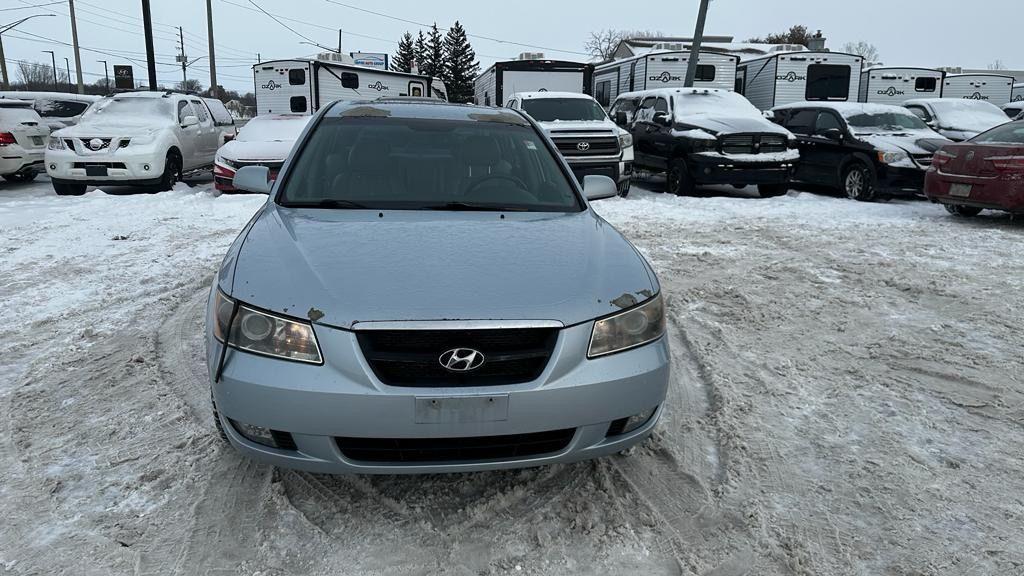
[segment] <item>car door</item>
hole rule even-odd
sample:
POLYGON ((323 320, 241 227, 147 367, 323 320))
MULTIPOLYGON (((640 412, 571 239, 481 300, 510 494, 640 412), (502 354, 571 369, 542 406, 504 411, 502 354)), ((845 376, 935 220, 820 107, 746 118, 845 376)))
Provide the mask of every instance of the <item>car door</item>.
POLYGON ((785 110, 784 126, 795 135, 800 153, 800 160, 798 164, 795 179, 803 182, 815 184, 823 184, 820 169, 822 161, 818 156, 819 150, 813 138, 814 129, 818 114, 818 110, 813 108, 797 108, 785 110))
POLYGON ((199 152, 200 142, 200 132, 199 125, 195 124, 191 126, 184 126, 185 119, 190 116, 198 117, 189 102, 185 99, 180 99, 177 104, 177 120, 176 131, 182 157, 182 164, 184 169, 191 169, 197 166, 201 157, 199 152))
POLYGON ((215 124, 207 106, 201 99, 192 99, 191 104, 199 119, 200 142, 198 149, 199 158, 196 160, 203 165, 208 165, 213 163, 216 152, 223 140, 220 130, 215 124))
POLYGON ((630 129, 634 140, 635 163, 640 166, 649 167, 655 167, 653 156, 653 130, 654 126, 653 117, 657 98, 652 96, 643 99, 633 119, 634 120, 630 129))
POLYGON ((817 183, 828 186, 834 187, 839 185, 839 169, 851 151, 850 146, 850 136, 845 121, 835 112, 831 110, 820 110, 815 120, 814 133, 809 137, 815 151, 813 169, 817 183))
POLYGON ((651 151, 651 164, 660 169, 667 169, 668 163, 671 158, 675 141, 672 135, 673 127, 671 106, 669 100, 663 97, 658 97, 655 102, 654 117, 665 115, 669 120, 666 125, 652 120, 650 133, 651 151))

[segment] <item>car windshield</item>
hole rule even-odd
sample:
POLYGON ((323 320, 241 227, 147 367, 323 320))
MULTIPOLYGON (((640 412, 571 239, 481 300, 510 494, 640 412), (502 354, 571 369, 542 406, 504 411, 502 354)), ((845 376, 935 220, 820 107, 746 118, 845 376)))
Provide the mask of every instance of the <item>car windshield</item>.
POLYGON ((1003 125, 990 130, 970 140, 973 143, 1010 144, 1024 144, 1024 122, 1015 122, 1003 125))
POLYGON ((583 209, 582 203, 554 154, 532 126, 481 121, 363 117, 323 118, 300 151, 277 199, 280 205, 290 207, 419 210, 483 210, 557 212, 575 212, 583 209))
POLYGON ((931 105, 941 126, 948 128, 981 132, 1006 122, 1009 120, 999 108, 990 103, 977 100, 949 98, 951 99, 933 101, 931 105))
POLYGON ((607 115, 598 103, 590 99, 578 98, 539 98, 537 99, 527 99, 523 101, 523 110, 538 122, 569 121, 602 121, 607 119, 607 115))
POLYGON ((726 117, 752 117, 763 118, 763 114, 744 97, 733 92, 720 92, 697 89, 681 90, 672 95, 677 119, 697 115, 710 115, 726 117))
POLYGON ((906 113, 895 111, 893 112, 868 112, 848 115, 846 118, 849 125, 857 132, 876 132, 891 131, 895 132, 907 130, 927 130, 928 126, 918 117, 909 112, 906 113))
POLYGON ((108 118, 131 116, 143 118, 160 118, 162 122, 173 118, 174 112, 172 103, 166 98, 111 97, 101 100, 92 105, 81 118, 83 122, 95 121, 108 118))
POLYGON ((311 116, 279 117, 257 117, 247 123, 244 127, 239 130, 237 140, 245 142, 268 142, 295 141, 299 136, 311 118, 311 116))

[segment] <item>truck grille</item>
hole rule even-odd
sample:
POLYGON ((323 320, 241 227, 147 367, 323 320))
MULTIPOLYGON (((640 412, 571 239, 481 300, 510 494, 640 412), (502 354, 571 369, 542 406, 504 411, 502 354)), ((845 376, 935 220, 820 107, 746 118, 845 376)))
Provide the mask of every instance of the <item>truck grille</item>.
POLYGON ((553 328, 521 328, 521 329, 361 331, 356 335, 364 356, 377 377, 387 385, 407 387, 461 387, 506 385, 530 382, 538 378, 547 365, 557 339, 558 330, 553 328), (467 372, 452 372, 441 365, 441 355, 455 348, 465 348, 479 351, 486 358, 480 367, 467 372))
POLYGON ((787 141, 785 137, 780 135, 736 134, 722 137, 720 142, 722 154, 748 154, 785 152, 787 148, 787 141))
POLYGON ((336 437, 335 441, 342 454, 348 459, 366 462, 416 463, 506 459, 519 459, 562 451, 568 446, 575 434, 575 429, 569 429, 523 434, 495 436, 453 438, 364 438, 336 437))
POLYGON ((913 154, 911 155, 913 159, 917 164, 919 166, 923 168, 927 168, 931 166, 933 159, 933 155, 931 152, 926 154, 913 154))
POLYGON ((614 156, 618 156, 620 152, 618 137, 598 136, 591 137, 581 136, 573 136, 571 137, 555 137, 553 140, 561 154, 566 157, 614 156))

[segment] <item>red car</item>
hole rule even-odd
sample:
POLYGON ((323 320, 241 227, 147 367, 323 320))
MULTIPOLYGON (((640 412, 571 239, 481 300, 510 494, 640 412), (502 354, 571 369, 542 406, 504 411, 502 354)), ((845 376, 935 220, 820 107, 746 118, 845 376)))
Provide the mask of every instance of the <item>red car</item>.
POLYGON ((961 216, 975 216, 984 209, 1000 210, 1015 213, 1024 213, 1024 121, 1016 121, 992 129, 973 138, 967 142, 945 146, 934 156, 931 168, 926 175, 925 194, 933 201, 943 204, 950 213, 961 216))

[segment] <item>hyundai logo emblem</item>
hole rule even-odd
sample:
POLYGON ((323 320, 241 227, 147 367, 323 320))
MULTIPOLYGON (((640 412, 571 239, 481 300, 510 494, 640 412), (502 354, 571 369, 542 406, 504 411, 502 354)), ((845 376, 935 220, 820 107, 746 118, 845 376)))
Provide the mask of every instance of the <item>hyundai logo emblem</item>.
POLYGON ((475 370, 481 367, 485 363, 485 358, 484 354, 474 349, 462 348, 457 348, 444 352, 439 358, 440 365, 447 370, 454 372, 467 372, 475 370))
POLYGON ((579 151, 584 152, 588 151, 589 150, 591 146, 589 142, 579 142, 576 147, 579 151))

